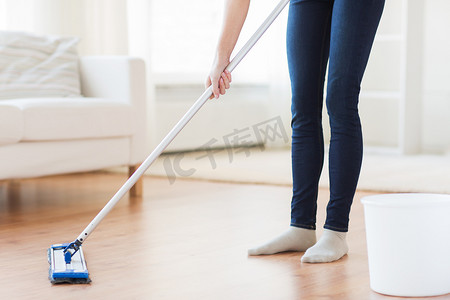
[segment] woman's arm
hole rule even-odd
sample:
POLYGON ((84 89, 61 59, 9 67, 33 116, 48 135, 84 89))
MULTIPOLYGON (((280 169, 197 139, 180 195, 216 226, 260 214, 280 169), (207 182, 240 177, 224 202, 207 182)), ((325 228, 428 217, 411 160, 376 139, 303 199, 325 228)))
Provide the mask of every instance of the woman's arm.
POLYGON ((231 80, 231 75, 228 71, 224 70, 229 63, 231 54, 235 46, 244 23, 249 9, 250 0, 226 0, 224 19, 219 39, 213 64, 209 75, 206 81, 206 87, 209 87, 212 83, 213 89, 213 97, 218 98, 220 94, 225 94, 225 90, 229 88, 231 80))

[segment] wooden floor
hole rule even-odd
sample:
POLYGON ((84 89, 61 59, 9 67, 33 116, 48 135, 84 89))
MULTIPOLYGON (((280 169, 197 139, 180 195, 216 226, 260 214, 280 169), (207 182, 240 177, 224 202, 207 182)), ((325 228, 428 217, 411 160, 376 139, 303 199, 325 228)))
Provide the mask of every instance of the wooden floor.
MULTIPOLYGON (((178 180, 172 185, 164 178, 146 177, 144 181, 144 198, 124 198, 97 229, 83 246, 92 281, 90 285, 51 285, 47 278, 48 267, 46 249, 53 243, 72 242, 127 178, 120 174, 90 173, 0 183, 0 299, 239 299, 394 299, 370 291, 366 251, 363 212, 359 199, 369 193, 357 193, 351 216, 350 232, 348 236, 350 251, 342 260, 328 264, 300 264, 301 253, 289 253, 260 257, 247 257, 247 248, 267 239, 287 228, 289 223, 290 193, 289 187, 258 185, 244 185, 185 180, 178 180)), ((318 225, 322 227, 328 194, 327 190, 320 190, 318 225)), ((432 299, 450 299, 449 295, 432 299)))

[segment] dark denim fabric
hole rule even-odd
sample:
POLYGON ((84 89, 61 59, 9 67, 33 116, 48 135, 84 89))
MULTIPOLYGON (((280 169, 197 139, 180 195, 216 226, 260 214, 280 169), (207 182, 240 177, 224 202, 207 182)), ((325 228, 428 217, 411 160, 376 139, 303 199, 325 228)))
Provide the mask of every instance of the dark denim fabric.
POLYGON ((327 208, 327 216, 324 228, 344 232, 348 230, 349 215, 361 168, 363 142, 358 108, 360 85, 367 63, 384 5, 384 0, 292 0, 290 4, 287 31, 287 52, 292 90, 292 149, 293 193, 291 209, 291 225, 302 228, 315 229, 319 178, 322 170, 324 157, 324 144, 322 128, 322 113, 325 75, 328 62, 328 70, 326 104, 330 121, 331 135, 329 154, 330 198, 327 208))

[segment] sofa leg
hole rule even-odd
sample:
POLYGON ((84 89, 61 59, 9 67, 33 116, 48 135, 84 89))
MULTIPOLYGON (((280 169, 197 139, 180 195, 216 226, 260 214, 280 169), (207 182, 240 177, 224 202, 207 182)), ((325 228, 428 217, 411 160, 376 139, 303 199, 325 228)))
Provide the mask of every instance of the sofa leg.
MULTIPOLYGON (((130 196, 133 197, 142 197, 143 193, 143 178, 141 177, 130 190, 130 196)), ((129 177, 133 174, 140 165, 132 165, 134 166, 129 166, 129 177)))

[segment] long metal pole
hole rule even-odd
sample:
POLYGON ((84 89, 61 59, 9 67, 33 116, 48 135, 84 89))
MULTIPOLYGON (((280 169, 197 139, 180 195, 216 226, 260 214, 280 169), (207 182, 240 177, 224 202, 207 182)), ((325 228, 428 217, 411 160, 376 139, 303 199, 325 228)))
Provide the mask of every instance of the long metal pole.
MULTIPOLYGON (((164 150, 206 102, 212 94, 212 88, 210 85, 173 128, 154 150, 110 200, 105 206, 77 238, 76 244, 81 245, 95 229, 104 218, 112 209, 122 197, 126 194, 164 150)), ((232 60, 226 68, 228 71, 232 72, 235 68, 270 26, 289 2, 289 0, 282 0, 275 8, 253 35, 232 60)))

